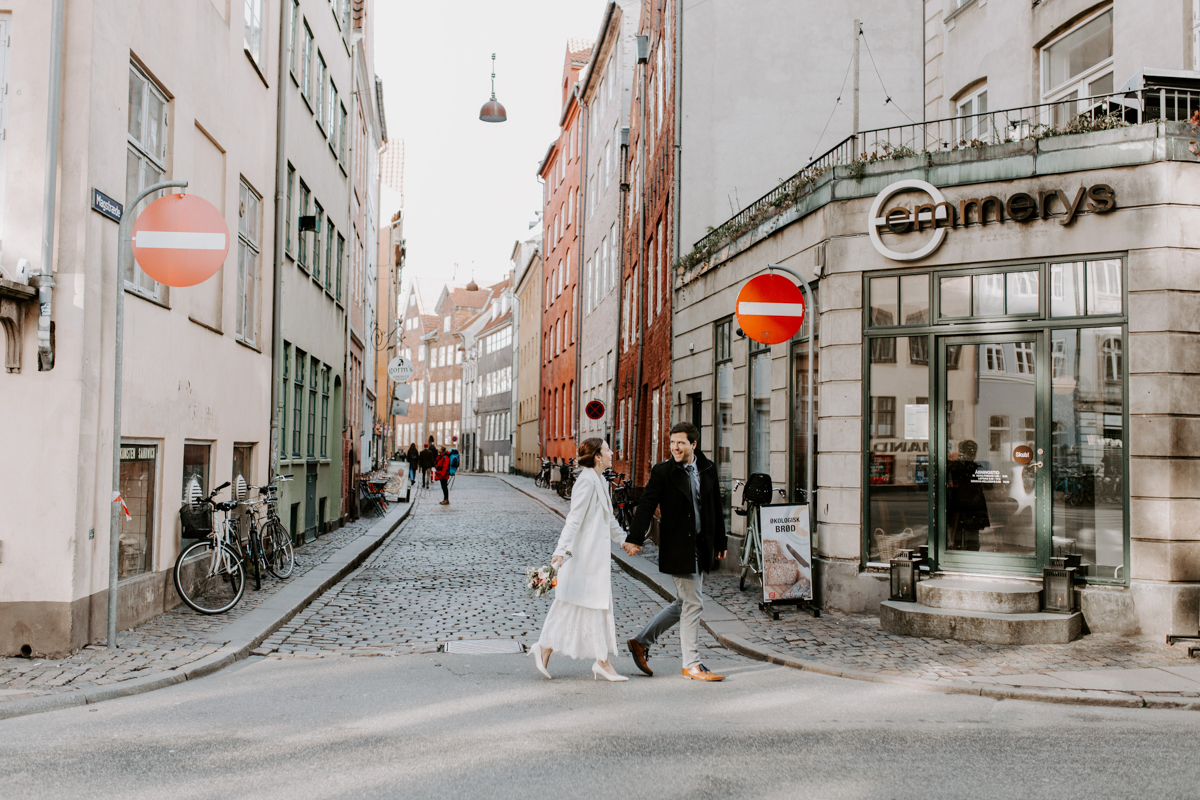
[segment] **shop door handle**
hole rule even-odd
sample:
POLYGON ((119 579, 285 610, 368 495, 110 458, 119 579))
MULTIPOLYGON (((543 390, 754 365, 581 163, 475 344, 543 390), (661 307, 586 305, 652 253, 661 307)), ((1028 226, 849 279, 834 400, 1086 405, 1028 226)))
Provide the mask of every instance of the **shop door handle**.
POLYGON ((1033 462, 1031 466, 1033 466, 1036 470, 1036 468, 1040 468, 1044 466, 1043 461, 1038 460, 1040 461, 1033 462))

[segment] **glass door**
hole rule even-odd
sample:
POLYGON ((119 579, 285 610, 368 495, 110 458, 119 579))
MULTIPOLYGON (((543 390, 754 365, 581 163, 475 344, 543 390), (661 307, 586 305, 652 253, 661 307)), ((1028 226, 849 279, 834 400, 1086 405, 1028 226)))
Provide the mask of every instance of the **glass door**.
POLYGON ((988 572, 1037 572, 1049 554, 1049 458, 1045 458, 1045 411, 1039 407, 1038 396, 1045 396, 1044 377, 1036 367, 1044 357, 1043 334, 1037 331, 998 335, 945 337, 938 338, 938 413, 936 437, 939 562, 941 569, 988 572))

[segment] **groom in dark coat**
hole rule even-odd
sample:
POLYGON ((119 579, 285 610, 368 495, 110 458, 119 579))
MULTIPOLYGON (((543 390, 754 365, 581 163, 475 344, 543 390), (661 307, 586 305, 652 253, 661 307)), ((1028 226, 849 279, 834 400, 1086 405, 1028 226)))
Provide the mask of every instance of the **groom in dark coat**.
POLYGON ((717 569, 726 555, 727 535, 715 465, 697 449, 698 431, 690 422, 680 422, 671 427, 670 442, 672 458, 655 465, 636 509, 629 534, 623 547, 628 554, 635 555, 640 551, 656 508, 661 510, 659 534, 659 569, 673 577, 676 588, 676 600, 667 606, 628 644, 637 666, 647 675, 653 674, 647 663, 649 647, 668 629, 679 623, 683 661, 682 675, 693 680, 718 681, 724 677, 713 673, 699 662, 697 641, 702 602, 702 575, 717 569))

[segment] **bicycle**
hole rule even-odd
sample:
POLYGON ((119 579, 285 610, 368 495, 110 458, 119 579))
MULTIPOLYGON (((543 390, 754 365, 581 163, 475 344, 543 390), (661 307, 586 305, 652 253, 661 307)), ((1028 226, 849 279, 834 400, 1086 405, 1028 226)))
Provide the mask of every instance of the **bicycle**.
POLYGON ((534 479, 535 485, 539 488, 549 488, 551 484, 551 471, 553 464, 551 459, 542 459, 540 470, 534 479))
POLYGON ((216 502, 214 497, 231 484, 227 481, 219 486, 206 498, 192 498, 192 505, 208 509, 209 513, 222 511, 225 519, 204 538, 183 550, 178 556, 173 569, 173 580, 176 591, 183 602, 197 612, 210 615, 227 612, 239 602, 245 592, 245 572, 240 554, 240 542, 237 533, 237 519, 230 519, 230 512, 237 508, 238 501, 216 502), (200 574, 193 580, 188 580, 188 572, 198 568, 200 574))
MULTIPOLYGON (((260 573, 264 568, 278 579, 285 579, 291 575, 295 564, 295 556, 292 541, 278 516, 277 509, 278 500, 276 483, 267 486, 253 487, 259 495, 259 500, 244 503, 248 510, 248 546, 255 568, 256 588, 261 588, 260 573), (260 528, 259 517, 265 510, 266 518, 260 528)), ((291 475, 277 476, 277 481, 288 481, 292 479, 291 475)))
POLYGON ((624 474, 608 469, 605 473, 605 478, 610 482, 610 494, 614 515, 623 531, 628 533, 632 524, 633 516, 633 504, 631 498, 631 487, 624 474))
POLYGON ((560 496, 565 499, 570 499, 577 474, 575 466, 575 459, 570 459, 568 463, 563 465, 560 479, 557 485, 557 491, 560 496))
POLYGON ((740 589, 744 591, 748 575, 754 575, 760 584, 764 570, 762 538, 759 526, 759 507, 771 505, 773 492, 778 492, 781 496, 786 497, 783 490, 774 487, 770 475, 762 473, 754 473, 745 481, 738 480, 734 483, 733 492, 743 486, 743 507, 734 509, 736 515, 747 517, 747 530, 740 558, 741 575, 740 580, 740 589))

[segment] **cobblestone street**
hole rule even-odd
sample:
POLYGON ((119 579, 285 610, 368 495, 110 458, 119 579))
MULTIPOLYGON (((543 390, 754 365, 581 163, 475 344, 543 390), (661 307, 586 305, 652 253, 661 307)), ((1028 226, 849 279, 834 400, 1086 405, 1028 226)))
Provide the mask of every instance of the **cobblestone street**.
MULTIPOLYGON (((437 505, 441 490, 431 489, 420 496, 411 516, 367 562, 263 643, 256 652, 262 655, 310 657, 388 655, 436 651, 441 643, 454 640, 514 639, 526 646, 535 643, 553 595, 531 599, 524 587, 525 567, 548 563, 562 526, 562 518, 497 478, 459 475, 448 507, 437 505)), ((614 563, 612 575, 617 635, 622 648, 618 668, 627 673, 633 668, 623 645, 666 601, 614 563)), ((674 630, 652 652, 652 666, 679 658, 679 636, 674 630)), ((718 657, 725 652, 708 633, 701 632, 701 657, 718 657)))
POLYGON ((69 691, 92 686, 100 686, 171 670, 198 660, 216 651, 223 643, 220 631, 256 608, 283 587, 324 562, 344 545, 363 535, 377 520, 366 517, 296 549, 296 567, 287 582, 264 576, 262 589, 256 591, 249 581, 244 596, 237 606, 226 614, 211 616, 200 615, 182 604, 138 627, 118 634, 119 650, 108 650, 103 639, 88 645, 72 656, 63 659, 21 658, 17 657, 0 659, 0 702, 22 699, 50 692, 69 691))

